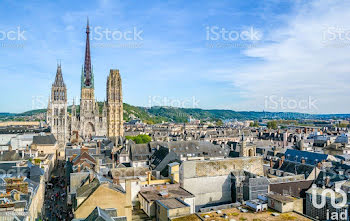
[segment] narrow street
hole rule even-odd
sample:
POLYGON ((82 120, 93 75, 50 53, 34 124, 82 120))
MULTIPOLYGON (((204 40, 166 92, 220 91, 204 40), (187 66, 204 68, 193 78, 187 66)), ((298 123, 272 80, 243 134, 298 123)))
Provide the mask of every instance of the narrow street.
POLYGON ((43 220, 57 221, 61 221, 61 220, 65 221, 72 220, 73 216, 71 212, 71 208, 67 207, 67 203, 66 202, 67 198, 66 187, 65 174, 64 161, 58 161, 57 165, 53 171, 51 175, 50 181, 46 184, 45 198, 44 207, 45 211, 43 215, 43 220))

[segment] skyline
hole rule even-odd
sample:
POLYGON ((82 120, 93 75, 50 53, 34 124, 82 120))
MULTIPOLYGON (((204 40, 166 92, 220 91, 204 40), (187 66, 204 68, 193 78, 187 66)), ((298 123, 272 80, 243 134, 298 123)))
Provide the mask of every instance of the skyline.
POLYGON ((80 97, 80 75, 84 60, 84 52, 86 20, 88 16, 92 30, 91 43, 91 56, 95 79, 96 98, 99 102, 105 100, 106 80, 110 69, 119 69, 123 80, 124 102, 138 106, 178 106, 188 108, 196 107, 204 109, 229 109, 237 111, 259 111, 315 113, 349 113, 349 104, 345 103, 349 82, 350 59, 347 34, 350 3, 343 1, 278 1, 273 0, 265 2, 246 1, 230 3, 230 1, 210 3, 194 2, 188 3, 184 9, 180 1, 169 5, 155 1, 148 5, 106 1, 91 2, 85 5, 67 5, 68 1, 51 2, 44 5, 39 1, 29 1, 20 4, 12 1, 3 1, 0 5, 0 17, 4 21, 0 29, 0 71, 3 82, 8 82, 1 87, 0 112, 23 112, 31 109, 46 108, 51 86, 54 80, 58 60, 62 65, 63 77, 68 89, 68 100, 70 105, 74 97, 77 104, 80 97), (343 39, 333 34, 337 31, 344 34, 343 39), (16 40, 12 40, 13 33, 17 33, 16 40), (120 33, 125 34, 120 41, 120 33), (236 33, 243 34, 236 38, 236 33), (217 30, 225 30, 221 34, 217 30))

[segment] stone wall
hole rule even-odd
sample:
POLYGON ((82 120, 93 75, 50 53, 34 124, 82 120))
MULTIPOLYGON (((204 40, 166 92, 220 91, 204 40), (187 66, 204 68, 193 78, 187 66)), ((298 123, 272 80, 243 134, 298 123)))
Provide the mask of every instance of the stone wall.
POLYGON ((262 157, 241 157, 237 158, 231 158, 222 160, 190 161, 183 162, 180 168, 180 183, 183 188, 195 195, 196 211, 198 211, 200 207, 224 203, 231 203, 231 177, 230 175, 233 170, 245 170, 258 175, 263 175, 263 164, 262 157))

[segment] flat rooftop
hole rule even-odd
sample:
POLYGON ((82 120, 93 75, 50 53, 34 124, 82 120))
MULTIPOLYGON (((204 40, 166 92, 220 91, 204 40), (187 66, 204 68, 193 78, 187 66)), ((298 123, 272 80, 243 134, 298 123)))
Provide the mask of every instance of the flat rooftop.
POLYGON ((281 202, 285 203, 292 202, 293 202, 293 198, 281 195, 282 194, 274 193, 270 193, 266 195, 267 197, 275 200, 281 202))
MULTIPOLYGON (((217 212, 216 211, 204 213, 200 213, 199 216, 201 216, 202 220, 207 221, 215 221, 232 220, 230 219, 237 220, 245 220, 249 221, 256 220, 265 221, 263 220, 276 221, 283 221, 287 220, 304 221, 311 221, 311 220, 305 217, 294 212, 282 213, 269 209, 266 211, 257 213, 250 210, 249 209, 247 213, 240 212, 237 208, 233 208, 229 209, 223 209, 221 214, 217 214, 217 212), (228 215, 228 219, 224 219, 223 217, 220 217, 224 214, 228 215), (274 213, 275 214, 279 214, 279 216, 275 216, 271 215, 274 213), (205 218, 206 214, 209 217, 205 218)), ((183 221, 181 220, 175 220, 178 221, 183 221)), ((188 219, 183 219, 186 220, 188 219)))
POLYGON ((190 198, 195 197, 194 195, 184 189, 180 187, 173 188, 175 187, 169 188, 161 188, 161 186, 158 187, 160 187, 159 189, 147 190, 141 190, 139 193, 145 200, 149 202, 159 200, 161 200, 173 198, 179 198, 181 199, 186 198, 190 198))
POLYGON ((175 198, 170 198, 172 199, 168 199, 158 200, 157 203, 159 203, 164 206, 168 209, 172 209, 188 207, 190 206, 180 200, 175 198))

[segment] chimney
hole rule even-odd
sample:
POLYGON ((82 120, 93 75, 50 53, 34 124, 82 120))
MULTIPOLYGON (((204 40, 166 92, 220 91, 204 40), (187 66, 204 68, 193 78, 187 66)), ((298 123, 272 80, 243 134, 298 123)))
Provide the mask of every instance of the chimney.
POLYGON ((115 176, 117 177, 113 177, 113 183, 119 185, 120 184, 119 177, 120 176, 115 176))
POLYGON ((30 150, 29 149, 29 145, 27 143, 26 147, 26 151, 30 150))
POLYGON ((100 173, 100 160, 98 157, 96 160, 95 171, 98 173, 100 173))
POLYGON ((97 154, 100 154, 101 152, 101 141, 99 141, 98 144, 98 150, 97 154))
POLYGON ((115 159, 114 152, 112 152, 112 167, 114 170, 115 167, 115 163, 116 165, 115 159))
POLYGON ((81 168, 80 163, 78 166, 78 172, 80 172, 81 168))
POLYGON ((131 206, 132 204, 132 194, 131 196, 132 191, 132 187, 131 180, 127 180, 124 182, 126 182, 125 186, 126 196, 126 204, 127 206, 131 206))
POLYGON ((280 158, 279 163, 279 168, 281 168, 281 167, 283 163, 283 162, 280 158))
POLYGON ((90 170, 89 173, 89 180, 91 183, 94 178, 94 174, 92 170, 90 170))
POLYGON ((328 175, 325 180, 325 185, 328 186, 330 182, 330 177, 328 175))
POLYGON ((148 171, 147 173, 148 177, 147 180, 147 184, 150 185, 151 179, 151 171, 148 171))
POLYGON ((272 170, 273 166, 273 162, 271 158, 270 160, 270 167, 272 170))
POLYGON ((22 160, 24 157, 24 150, 22 150, 22 160))
POLYGON ((125 188, 126 194, 126 199, 125 214, 126 216, 131 218, 132 216, 132 207, 133 209, 132 203, 131 186, 131 182, 130 180, 126 180, 125 188))
POLYGON ((322 165, 322 163, 320 162, 318 162, 317 167, 319 169, 321 169, 322 165))
POLYGON ((302 158, 301 161, 302 164, 306 164, 304 163, 306 162, 304 158, 302 158))

